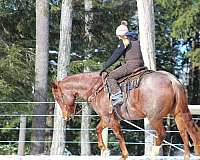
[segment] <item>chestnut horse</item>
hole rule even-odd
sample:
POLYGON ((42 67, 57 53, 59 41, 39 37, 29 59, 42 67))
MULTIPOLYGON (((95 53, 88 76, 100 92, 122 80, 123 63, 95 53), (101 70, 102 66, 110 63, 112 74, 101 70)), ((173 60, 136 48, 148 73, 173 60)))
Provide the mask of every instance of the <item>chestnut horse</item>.
MULTIPOLYGON (((157 137, 156 139, 155 146, 160 146, 165 137, 166 133, 163 124, 163 117, 166 117, 170 113, 174 116, 177 126, 184 144, 184 158, 188 160, 190 155, 189 146, 189 135, 193 141, 195 153, 198 155, 200 154, 200 130, 197 125, 193 122, 191 113, 188 108, 187 97, 184 88, 176 78, 170 73, 163 71, 157 71, 143 76, 138 88, 131 90, 125 103, 121 107, 117 108, 117 112, 121 118, 128 120, 138 120, 147 117, 152 128, 155 129, 157 137)), ((128 156, 128 152, 125 143, 121 129, 118 116, 116 116, 115 112, 109 112, 110 108, 110 102, 108 94, 104 89, 102 77, 96 72, 94 73, 84 73, 68 76, 60 81, 55 81, 52 86, 52 92, 62 111, 63 117, 67 120, 73 117, 76 109, 75 101, 78 96, 86 100, 90 103, 94 110, 100 117, 100 121, 96 127, 98 139, 98 146, 101 150, 105 150, 106 147, 102 139, 102 130, 107 127, 111 128, 119 141, 120 148, 122 153, 121 159, 125 160, 128 156)))

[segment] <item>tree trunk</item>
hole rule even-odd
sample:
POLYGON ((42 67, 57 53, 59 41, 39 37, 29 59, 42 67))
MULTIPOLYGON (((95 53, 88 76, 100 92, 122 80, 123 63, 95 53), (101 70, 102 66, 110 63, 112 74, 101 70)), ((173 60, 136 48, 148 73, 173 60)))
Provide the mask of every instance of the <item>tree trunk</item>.
POLYGON ((190 100, 190 104, 196 105, 200 103, 200 67, 196 66, 193 66, 191 63, 190 75, 189 92, 190 100))
MULTIPOLYGON (((87 116, 91 114, 91 109, 87 103, 83 103, 85 104, 82 104, 82 114, 81 131, 81 155, 83 156, 90 155, 91 153, 91 147, 89 142, 90 140, 90 134, 89 128, 90 130, 90 125, 91 117, 89 116, 87 116)), ((85 44, 86 47, 84 53, 85 51, 85 58, 86 60, 86 56, 90 47, 91 40, 92 34, 91 36, 90 30, 91 26, 90 23, 93 17, 92 12, 91 14, 92 4, 92 0, 84 0, 85 14, 85 29, 86 39, 85 44)), ((84 72, 88 72, 91 70, 86 66, 84 66, 84 72)))
POLYGON ((153 0, 137 0, 137 4, 139 21, 139 25, 140 43, 142 52, 145 65, 150 69, 152 70, 156 70, 155 55, 155 28, 154 15, 154 11, 153 0))
MULTIPOLYGON (((196 66, 194 62, 194 65, 192 62, 190 69, 190 75, 189 92, 189 96, 190 104, 199 104, 200 102, 200 66, 196 66)), ((200 42, 199 44, 200 37, 199 39, 200 35, 198 32, 196 32, 193 39, 192 40, 192 51, 194 51, 198 48, 200 47, 200 42)))
MULTIPOLYGON (((70 55, 71 45, 71 41, 72 21, 72 0, 63 0, 62 3, 61 16, 60 31, 60 35, 59 52, 58 57, 57 76, 57 80, 61 80, 66 76, 69 69, 70 55)), ((52 143, 51 150, 51 155, 62 155, 65 147, 65 142, 64 144, 65 138, 65 126, 66 126, 61 114, 62 114, 58 104, 56 103, 54 111, 54 116, 55 114, 54 121, 54 127, 52 143)))
MULTIPOLYGON (((152 70, 156 70, 155 55, 154 56, 155 48, 155 30, 154 15, 153 0, 137 0, 137 4, 139 21, 139 25, 140 41, 141 48, 145 65, 150 69, 152 70)), ((153 137, 150 135, 145 133, 145 144, 146 142, 145 149, 145 155, 149 155, 149 153, 151 153, 153 141, 153 137)), ((147 119, 145 119, 144 122, 144 126, 146 130, 151 130, 151 128, 147 119)))
MULTIPOLYGON (((35 70, 35 88, 34 97, 35 101, 40 102, 46 102, 47 100, 47 93, 48 71, 48 63, 49 41, 49 5, 48 0, 36 0, 36 49, 35 70)), ((31 146, 31 154, 40 154, 44 152, 44 144, 45 136, 45 131, 43 130, 34 130, 34 128, 45 128, 45 121, 46 117, 35 116, 32 121, 32 126, 33 130, 32 135, 32 141, 42 141, 40 142, 33 142, 31 146)), ((33 115, 45 115, 47 111, 48 105, 43 103, 40 104, 36 105, 33 111, 33 115)))

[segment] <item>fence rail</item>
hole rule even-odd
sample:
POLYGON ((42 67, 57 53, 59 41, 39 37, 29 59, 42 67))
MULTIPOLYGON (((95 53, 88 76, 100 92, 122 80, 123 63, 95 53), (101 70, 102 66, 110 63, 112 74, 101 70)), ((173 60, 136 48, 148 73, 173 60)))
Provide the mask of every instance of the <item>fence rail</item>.
POLYGON ((189 109, 193 115, 200 115, 200 105, 188 105, 189 109))

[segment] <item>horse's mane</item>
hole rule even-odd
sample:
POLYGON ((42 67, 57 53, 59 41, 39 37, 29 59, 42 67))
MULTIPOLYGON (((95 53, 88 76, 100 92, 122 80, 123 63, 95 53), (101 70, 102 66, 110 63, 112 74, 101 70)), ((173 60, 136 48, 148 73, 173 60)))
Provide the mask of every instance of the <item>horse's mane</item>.
POLYGON ((99 72, 83 72, 85 73, 80 73, 76 74, 68 75, 62 80, 66 82, 69 81, 74 80, 78 80, 82 79, 86 77, 89 77, 89 79, 97 79, 102 77, 99 75, 99 72))
POLYGON ((64 88, 70 90, 80 90, 78 91, 85 90, 89 90, 98 84, 102 84, 102 78, 99 74, 99 72, 84 72, 86 73, 82 73, 71 75, 67 75, 64 79, 59 82, 59 86, 60 84, 61 88, 64 88))

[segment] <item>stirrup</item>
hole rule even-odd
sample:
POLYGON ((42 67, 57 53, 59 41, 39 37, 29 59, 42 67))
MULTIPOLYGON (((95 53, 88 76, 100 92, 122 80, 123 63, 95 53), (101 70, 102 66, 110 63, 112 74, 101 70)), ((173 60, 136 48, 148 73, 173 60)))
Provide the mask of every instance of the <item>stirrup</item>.
POLYGON ((111 103, 112 101, 112 106, 115 107, 121 106, 123 103, 123 96, 121 92, 118 92, 118 93, 111 95, 111 101, 112 99, 111 103))

